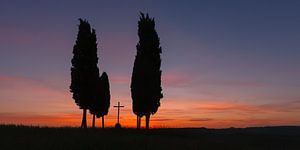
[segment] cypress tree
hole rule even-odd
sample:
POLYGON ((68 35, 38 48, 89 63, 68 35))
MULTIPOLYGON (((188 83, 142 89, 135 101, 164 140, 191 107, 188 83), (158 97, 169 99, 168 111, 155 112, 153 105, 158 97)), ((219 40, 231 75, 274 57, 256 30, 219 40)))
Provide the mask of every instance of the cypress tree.
POLYGON ((93 116, 92 127, 95 128, 95 116, 98 118, 102 117, 102 128, 104 128, 104 116, 108 114, 108 112, 110 104, 110 97, 109 82, 108 77, 106 72, 102 73, 101 77, 98 78, 97 83, 97 89, 96 98, 92 103, 89 108, 90 112, 93 116))
POLYGON ((108 76, 106 72, 104 72, 99 79, 99 81, 98 83, 100 92, 99 95, 99 99, 100 105, 99 103, 99 108, 96 114, 97 118, 102 118, 102 128, 104 128, 104 116, 108 114, 108 112, 110 105, 110 91, 109 80, 108 76))
POLYGON ((80 23, 79 25, 79 29, 76 42, 73 48, 73 57, 71 61, 72 62, 71 73, 71 81, 70 90, 73 94, 73 98, 80 109, 83 109, 83 114, 81 128, 87 128, 86 117, 86 112, 89 108, 92 101, 94 101, 96 97, 96 93, 97 81, 99 77, 99 70, 97 66, 98 61, 97 52, 97 42, 95 30, 91 28, 89 23, 85 20, 79 19, 80 23))
POLYGON ((160 45, 159 38, 155 29, 155 23, 154 18, 150 18, 148 14, 145 16, 142 12, 140 15, 140 19, 138 23, 138 31, 139 41, 136 47, 137 51, 134 64, 131 81, 131 95, 133 103, 133 111, 137 116, 137 128, 140 128, 140 119, 142 116, 146 116, 146 128, 149 128, 150 115, 152 115, 156 113, 160 104, 160 99, 163 97, 161 85, 161 72, 160 68, 161 64, 161 60, 160 55, 162 51, 160 45))

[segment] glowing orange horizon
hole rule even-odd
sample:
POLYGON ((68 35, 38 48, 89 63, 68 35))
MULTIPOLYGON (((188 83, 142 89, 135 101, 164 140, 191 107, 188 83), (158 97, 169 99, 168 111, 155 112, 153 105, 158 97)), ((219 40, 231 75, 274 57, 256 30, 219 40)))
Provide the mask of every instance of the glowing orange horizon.
MULTIPOLYGON (((227 103, 210 103, 198 104, 194 103, 190 104, 177 104, 171 103, 167 105, 169 109, 161 108, 156 114, 151 116, 151 120, 150 124, 151 128, 173 128, 196 127, 221 128, 234 127, 239 127, 279 125, 299 125, 300 123, 295 117, 285 117, 286 115, 274 117, 278 108, 274 106, 267 111, 257 106, 247 105, 239 105, 227 103), (250 116, 248 115, 254 112, 265 112, 264 116, 256 117, 250 116), (238 113, 233 113, 230 111, 238 111, 238 113)), ((81 116, 82 118, 81 110, 77 109, 74 113, 50 114, 29 114, 25 115, 15 114, 0 115, 0 124, 18 124, 29 125, 50 126, 59 127, 64 126, 79 127, 81 122, 81 116)), ((120 121, 123 127, 134 128, 136 127, 136 116, 132 113, 130 107, 125 109, 121 110, 121 117, 120 121)), ((109 115, 105 117, 105 127, 114 127, 116 120, 116 110, 110 109, 109 115)), ((91 126, 91 116, 90 113, 87 117, 88 126, 91 126)), ((101 119, 96 119, 96 126, 101 127, 101 119)), ((144 117, 142 120, 142 126, 144 126, 144 117)))
MULTIPOLYGON (((233 102, 226 100, 220 100, 214 97, 210 98, 203 97, 197 98, 186 95, 166 95, 161 101, 161 105, 156 114, 151 116, 150 127, 155 128, 167 127, 170 128, 195 127, 221 128, 232 127, 264 126, 273 125, 300 125, 300 101, 275 102, 271 103, 257 103, 233 102)), ((0 76, 0 80, 2 88, 1 92, 0 119, 0 124, 20 124, 29 125, 52 126, 66 126, 79 127, 81 122, 82 112, 76 105, 71 97, 71 93, 66 89, 61 90, 44 84, 40 82, 26 78, 18 77, 0 76), (4 99, 12 99, 10 102, 4 99)), ((112 127, 115 125, 117 112, 112 106, 119 101, 126 107, 121 110, 121 124, 125 127, 135 128, 136 124, 136 118, 131 109, 130 91, 118 91, 112 90, 111 105, 108 116, 105 117, 105 123, 106 127, 112 127)), ((185 86, 178 83, 177 81, 181 80, 182 76, 173 74, 164 76, 167 85, 181 86, 185 86)), ((120 86, 127 86, 129 81, 121 76, 112 76, 112 82, 120 86)), ((91 115, 87 116, 89 126, 91 122, 91 115)), ((96 125, 99 127, 101 119, 97 119, 96 125)), ((146 125, 143 117, 142 126, 146 125)), ((117 89, 115 84, 111 87, 117 89)), ((171 88, 165 90, 173 89, 171 88)))

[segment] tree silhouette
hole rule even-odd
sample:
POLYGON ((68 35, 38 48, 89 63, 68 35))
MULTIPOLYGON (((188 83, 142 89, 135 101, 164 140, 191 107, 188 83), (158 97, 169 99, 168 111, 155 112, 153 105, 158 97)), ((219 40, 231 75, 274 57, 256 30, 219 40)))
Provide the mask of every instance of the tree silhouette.
POLYGON ((90 112, 93 116, 92 127, 95 128, 95 116, 98 118, 102 117, 102 128, 104 128, 104 116, 108 114, 108 112, 110 104, 110 98, 109 81, 108 76, 106 72, 105 71, 97 81, 97 91, 96 96, 97 94, 97 99, 93 100, 93 101, 89 108, 90 112))
POLYGON ((133 111, 137 116, 137 128, 140 128, 140 119, 142 116, 146 116, 146 130, 149 126, 150 115, 156 113, 160 104, 160 99, 163 97, 161 85, 161 69, 160 71, 161 62, 160 53, 162 52, 160 45, 159 38, 155 29, 155 23, 154 18, 149 18, 148 14, 145 16, 142 12, 140 15, 140 19, 138 23, 138 30, 139 42, 136 47, 137 51, 136 55, 132 74, 131 85, 131 95, 133 103, 133 111))
POLYGON ((104 128, 104 116, 108 114, 108 112, 110 105, 110 91, 109 80, 108 76, 106 72, 104 72, 99 79, 99 81, 98 83, 100 91, 99 96, 100 102, 99 106, 100 106, 99 110, 96 114, 97 118, 103 117, 102 118, 102 128, 104 128))
POLYGON ((93 116, 93 120, 92 127, 95 128, 95 116, 98 118, 102 117, 102 128, 104 128, 104 116, 107 115, 110 104, 110 98, 109 81, 106 72, 103 72, 100 78, 98 78, 97 83, 97 88, 96 99, 94 99, 89 107, 90 112, 93 116))
POLYGON ((73 48, 73 54, 71 72, 71 81, 70 90, 73 94, 73 98, 80 109, 83 109, 83 114, 81 128, 87 128, 86 117, 86 112, 89 107, 91 103, 96 97, 96 93, 97 81, 99 77, 99 70, 97 66, 98 61, 97 52, 97 42, 95 30, 91 28, 89 23, 85 20, 79 19, 80 23, 79 25, 79 29, 76 42, 73 48))
POLYGON ((101 94, 100 85, 100 78, 98 78, 96 82, 97 82, 97 88, 96 99, 93 99, 89 105, 89 110, 91 115, 92 113, 92 128, 95 128, 95 117, 97 113, 101 108, 100 107, 101 104, 100 103, 101 99, 99 99, 99 95, 101 94))

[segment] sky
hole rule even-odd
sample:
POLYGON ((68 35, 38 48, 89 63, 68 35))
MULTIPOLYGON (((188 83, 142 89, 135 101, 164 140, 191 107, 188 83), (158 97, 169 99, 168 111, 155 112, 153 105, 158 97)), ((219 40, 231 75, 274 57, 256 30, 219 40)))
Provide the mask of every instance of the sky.
MULTIPOLYGON (((150 127, 199 127, 216 128, 262 126, 295 125, 300 125, 300 1, 294 0, 246 0, 242 1, 234 0, 189 0, 185 1, 179 0, 129 0, 125 1, 107 0, 54 0, 50 1, 32 0, 21 1, 11 0, 0 0, 0 124, 18 124, 48 126, 79 126, 81 122, 82 112, 75 103, 69 90, 72 50, 75 43, 79 23, 78 18, 87 19, 96 31, 98 42, 98 52, 100 73, 107 72, 110 80, 111 104, 106 121, 107 126, 115 126, 117 110, 112 107, 119 101, 125 106, 121 111, 121 124, 126 127, 136 127, 136 117, 132 111, 130 88, 130 82, 138 39, 137 32, 137 22, 139 18, 139 11, 144 12, 155 18, 157 31, 160 38, 162 50, 162 85, 164 97, 157 113, 151 117, 150 127)), ((91 126, 91 115, 88 115, 88 125, 91 126)), ((100 126, 101 119, 97 119, 96 126, 100 126)), ((142 126, 146 125, 143 118, 142 126)))

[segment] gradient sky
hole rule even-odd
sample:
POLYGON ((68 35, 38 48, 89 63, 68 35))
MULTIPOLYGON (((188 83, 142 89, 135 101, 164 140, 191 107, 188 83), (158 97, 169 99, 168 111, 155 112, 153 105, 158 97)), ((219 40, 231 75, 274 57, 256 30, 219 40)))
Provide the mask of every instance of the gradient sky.
MULTIPOLYGON (((127 1, 103 0, 69 1, 53 0, 49 1, 31 0, 22 1, 10 0, 0 0, 0 123, 12 123, 32 125, 63 126, 79 126, 81 122, 81 112, 74 102, 69 91, 72 50, 78 30, 79 18, 86 18, 96 30, 98 39, 99 70, 108 72, 111 85, 111 106, 106 121, 108 126, 112 126, 116 121, 116 111, 112 106, 119 101, 126 107, 121 110, 121 125, 133 128, 135 124, 135 117, 131 110, 130 81, 138 39, 137 34, 137 22, 139 18, 139 11, 147 12, 156 19, 156 28, 161 40, 162 51, 163 89, 164 97, 161 101, 161 106, 158 111, 151 119, 150 126, 155 127, 208 127, 212 128, 280 125, 300 125, 300 1, 294 0, 246 0, 242 1, 222 0, 191 0, 187 1, 179 0, 133 0, 127 1)), ((90 126, 91 119, 89 114, 88 122, 90 126)), ((100 125, 100 119, 96 122, 100 125)))

